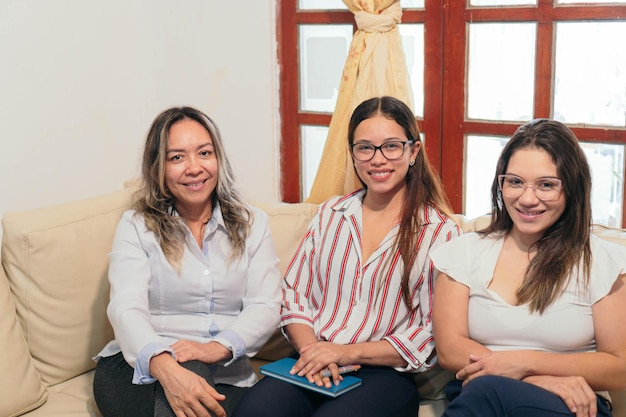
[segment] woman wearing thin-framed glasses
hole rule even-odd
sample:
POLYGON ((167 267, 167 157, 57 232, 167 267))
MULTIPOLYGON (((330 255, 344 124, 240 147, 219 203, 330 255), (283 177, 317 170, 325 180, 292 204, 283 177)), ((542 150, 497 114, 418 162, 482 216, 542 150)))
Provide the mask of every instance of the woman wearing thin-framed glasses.
POLYGON ((430 369, 434 365, 435 355, 430 313, 435 274, 428 251, 461 234, 460 230, 450 218, 447 200, 425 154, 414 115, 406 104, 392 97, 369 99, 357 106, 348 125, 348 142, 355 170, 364 188, 347 195, 334 197, 321 204, 284 276, 281 326, 299 355, 292 372, 305 377, 312 383, 328 387, 341 381, 339 366, 360 365, 356 373, 363 385, 336 398, 328 397, 274 378, 265 377, 243 398, 235 412, 234 417, 251 416, 286 417, 303 416, 416 417, 419 405, 419 398, 413 374, 430 369))
POLYGON ((536 119, 520 127, 505 146, 498 161, 492 188, 492 220, 487 228, 477 233, 468 233, 433 252, 432 258, 440 273, 437 280, 433 316, 439 362, 456 373, 456 379, 448 387, 449 397, 453 399, 444 413, 444 417, 467 416, 574 416, 581 417, 612 416, 608 391, 626 389, 626 267, 626 249, 591 235, 591 178, 589 166, 576 137, 564 124, 553 120, 536 119))

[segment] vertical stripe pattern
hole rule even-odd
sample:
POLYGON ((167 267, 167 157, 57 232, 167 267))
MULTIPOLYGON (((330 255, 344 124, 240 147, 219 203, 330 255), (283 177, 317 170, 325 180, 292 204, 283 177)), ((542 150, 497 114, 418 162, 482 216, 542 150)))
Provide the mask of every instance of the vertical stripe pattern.
POLYGON ((399 224, 395 226, 367 260, 362 259, 361 249, 362 199, 365 191, 361 190, 341 197, 335 197, 321 204, 285 273, 283 285, 282 325, 301 323, 312 326, 319 340, 348 344, 370 341, 388 340, 409 365, 399 370, 416 372, 430 368, 433 364, 428 361, 434 348, 431 319, 435 272, 428 251, 461 234, 460 228, 442 213, 427 204, 423 209, 423 225, 417 238, 417 254, 412 270, 409 287, 416 307, 412 313, 406 306, 402 296, 401 283, 403 264, 399 251, 393 247, 399 224))

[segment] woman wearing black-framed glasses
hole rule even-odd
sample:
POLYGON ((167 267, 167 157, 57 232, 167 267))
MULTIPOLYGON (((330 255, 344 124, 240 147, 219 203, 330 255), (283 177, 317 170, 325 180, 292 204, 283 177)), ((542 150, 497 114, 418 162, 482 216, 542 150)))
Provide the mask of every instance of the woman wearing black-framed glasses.
POLYGON ((275 417, 352 415, 362 417, 416 417, 419 405, 419 397, 413 374, 433 368, 435 356, 430 314, 435 274, 429 255, 430 250, 459 235, 461 230, 449 217, 451 212, 439 181, 429 164, 421 143, 417 123, 411 109, 400 100, 390 97, 371 98, 357 106, 349 122, 348 143, 356 172, 363 188, 347 195, 334 197, 320 205, 284 277, 281 325, 297 352, 298 359, 292 371, 307 378, 313 384, 329 387, 341 380, 339 366, 359 364, 356 376, 362 379, 362 385, 336 398, 327 397, 268 376, 254 386, 235 410, 234 417, 261 416, 275 417))

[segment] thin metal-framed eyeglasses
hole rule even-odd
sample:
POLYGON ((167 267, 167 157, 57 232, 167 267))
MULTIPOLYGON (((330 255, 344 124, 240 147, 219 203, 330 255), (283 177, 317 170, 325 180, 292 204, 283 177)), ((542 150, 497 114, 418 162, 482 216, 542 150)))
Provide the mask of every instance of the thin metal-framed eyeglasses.
POLYGON ((542 201, 552 201, 557 199, 562 191, 562 182, 559 178, 553 177, 546 177, 540 178, 532 182, 527 182, 523 179, 515 175, 509 174, 498 175, 499 188, 504 197, 516 198, 520 196, 525 192, 526 188, 531 188, 534 192, 536 197, 542 201))
POLYGON ((351 151, 354 158, 359 161, 364 162, 370 161, 374 156, 377 150, 380 150, 381 154, 388 160, 395 160, 399 159, 403 156, 406 143, 411 144, 415 141, 410 140, 406 141, 394 141, 396 140, 383 143, 382 145, 376 146, 370 143, 362 142, 351 144, 351 151))

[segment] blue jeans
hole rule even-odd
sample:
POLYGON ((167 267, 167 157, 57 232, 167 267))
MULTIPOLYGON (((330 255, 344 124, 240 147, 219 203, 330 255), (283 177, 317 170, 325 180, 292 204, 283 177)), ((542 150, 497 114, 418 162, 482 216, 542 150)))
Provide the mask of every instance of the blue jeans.
MULTIPOLYGON (((446 393, 451 400, 442 417, 551 417, 574 416, 560 397, 538 386, 518 380, 500 376, 487 375, 475 379, 460 390, 461 381, 453 381, 446 389, 446 393)), ((610 402, 601 397, 597 396, 598 417, 612 417, 610 402)))
POLYGON ((362 379, 362 385, 335 398, 330 397, 271 377, 265 377, 249 390, 239 403, 232 417, 327 417, 348 416, 371 417, 416 417, 419 406, 419 396, 412 374, 405 374, 386 367, 370 367, 364 366, 354 375, 362 379))

